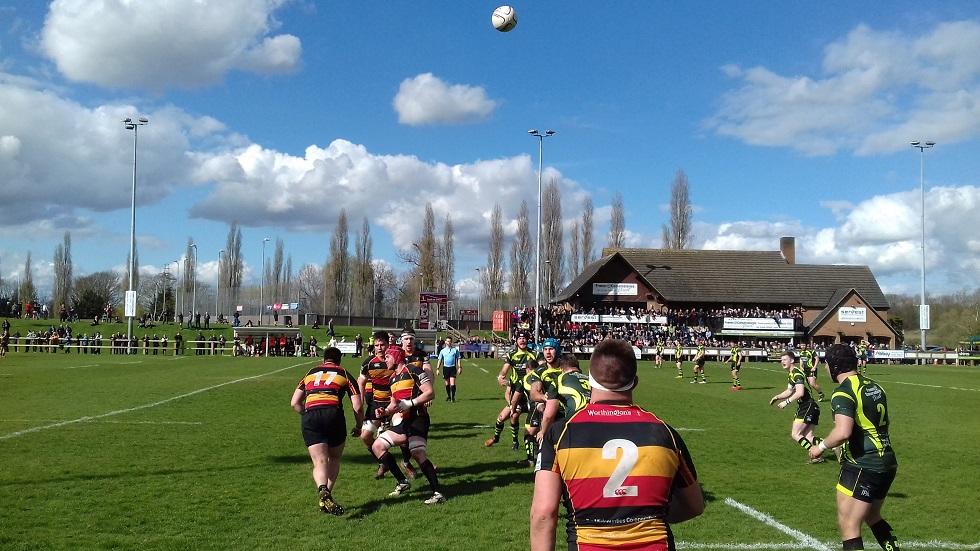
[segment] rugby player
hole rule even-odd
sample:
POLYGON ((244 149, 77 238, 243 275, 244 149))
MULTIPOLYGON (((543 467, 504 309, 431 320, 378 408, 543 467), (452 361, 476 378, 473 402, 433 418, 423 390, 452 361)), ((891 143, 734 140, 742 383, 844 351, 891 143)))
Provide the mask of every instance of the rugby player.
POLYGON ((526 396, 523 389, 523 380, 529 368, 533 369, 537 364, 537 355, 528 349, 528 341, 530 334, 526 331, 518 331, 515 341, 516 349, 506 356, 504 363, 497 377, 498 385, 505 387, 504 396, 506 403, 496 418, 494 435, 484 442, 486 448, 498 443, 506 420, 510 419, 512 434, 512 450, 518 450, 518 430, 520 415, 526 408, 526 396))
POLYGON ((817 392, 818 396, 818 401, 822 402, 825 398, 822 388, 817 382, 817 376, 818 366, 820 361, 816 349, 808 346, 804 343, 800 345, 804 348, 800 351, 800 361, 801 367, 806 375, 807 382, 813 390, 817 392))
POLYGON ((832 394, 831 407, 834 414, 834 427, 823 441, 809 450, 810 458, 819 457, 826 449, 842 445, 842 464, 837 485, 837 517, 844 550, 864 549, 861 533, 861 523, 867 524, 882 549, 899 551, 898 543, 891 527, 881 516, 882 506, 897 472, 897 461, 889 436, 890 418, 886 393, 878 383, 857 373, 857 357, 852 347, 836 343, 828 348, 825 357, 830 378, 839 385, 832 394))
POLYGON ((674 377, 680 379, 684 378, 682 369, 683 361, 683 350, 682 345, 679 339, 675 341, 675 345, 674 352, 677 370, 678 374, 674 377))
POLYGON ((743 389, 740 383, 739 373, 743 359, 742 355, 742 351, 738 343, 736 342, 731 345, 728 361, 731 365, 731 375, 733 383, 731 389, 733 391, 739 391, 743 389))
POLYGON ((693 368, 694 375, 691 383, 707 384, 707 381, 704 369, 706 359, 704 342, 699 340, 697 345, 696 352, 693 360, 694 364, 694 370, 693 368))
MULTIPOLYGON (((795 358, 792 350, 785 349, 780 356, 780 363, 783 369, 787 372, 788 380, 787 388, 782 392, 773 396, 769 401, 769 405, 775 405, 782 409, 797 401, 797 411, 791 427, 790 438, 796 442, 808 453, 811 447, 819 444, 820 439, 814 436, 814 428, 818 425, 820 412, 819 407, 812 397, 807 386, 807 379, 802 369, 796 367, 795 358)), ((822 463, 823 458, 810 459, 810 463, 822 463)))
MULTIPOLYGON (((394 372, 387 364, 384 355, 384 351, 388 345, 389 335, 387 331, 379 330, 372 335, 372 354, 363 362, 357 381, 365 405, 364 412, 364 421, 358 432, 360 438, 370 452, 376 437, 382 427, 384 419, 378 419, 375 413, 377 408, 386 406, 390 400, 390 379, 394 372)), ((386 468, 380 463, 375 478, 382 478, 386 468)))
POLYGON ((663 358, 664 346, 662 341, 658 340, 655 347, 655 364, 656 368, 662 368, 663 358))
POLYGON ((574 354, 566 353, 561 356, 559 360, 560 374, 553 385, 549 386, 547 393, 547 400, 537 438, 539 446, 544 435, 555 420, 565 418, 585 407, 588 403, 591 393, 587 375, 583 374, 580 368, 578 360, 574 354))
POLYGON ((542 350, 543 364, 534 369, 529 369, 523 382, 529 405, 525 428, 524 441, 527 462, 532 466, 537 453, 537 436, 548 397, 548 393, 554 385, 555 381, 562 371, 558 363, 560 352, 560 341, 555 338, 547 338, 542 341, 542 350))
POLYGON ((378 418, 389 418, 390 427, 375 440, 372 450, 376 458, 383 463, 397 480, 396 487, 388 496, 400 496, 408 491, 411 485, 388 450, 394 446, 407 446, 429 483, 432 493, 423 503, 430 504, 442 503, 447 500, 441 492, 435 468, 427 456, 427 442, 430 420, 427 408, 423 404, 430 402, 434 396, 430 373, 415 365, 407 363, 403 348, 388 348, 385 354, 387 365, 394 370, 391 380, 391 396, 388 404, 375 410, 378 418))
MULTIPOLYGON (((399 338, 402 350, 405 356, 405 361, 408 365, 413 366, 426 372, 430 381, 434 380, 432 368, 425 353, 421 351, 416 340, 416 335, 412 329, 405 328, 399 338)), ((402 467, 411 479, 416 477, 416 471, 411 465, 410 461, 412 456, 407 445, 401 446, 402 460, 402 467)), ((427 409, 432 403, 432 397, 423 402, 423 407, 427 409)))
POLYGON ((607 339, 597 345, 591 357, 589 379, 591 399, 586 407, 551 426, 544 437, 536 468, 530 519, 530 547, 532 551, 554 550, 559 501, 564 499, 568 513, 568 546, 569 550, 640 549, 675 550, 671 525, 694 518, 703 512, 704 500, 688 450, 677 432, 654 415, 633 403, 632 389, 637 385, 637 364, 631 344, 621 340, 607 339))
POLYGON ((350 374, 340 366, 342 354, 339 349, 331 347, 324 350, 324 363, 311 369, 300 381, 292 396, 290 405, 301 417, 302 434, 313 464, 313 476, 319 496, 319 506, 322 512, 337 515, 344 514, 344 508, 332 498, 332 492, 339 473, 347 432, 342 401, 344 396, 348 394, 355 416, 355 427, 362 423, 360 394, 350 374))
POLYGON ((867 375, 867 364, 869 353, 869 349, 870 343, 863 339, 861 339, 857 346, 858 368, 858 372, 862 375, 867 375))

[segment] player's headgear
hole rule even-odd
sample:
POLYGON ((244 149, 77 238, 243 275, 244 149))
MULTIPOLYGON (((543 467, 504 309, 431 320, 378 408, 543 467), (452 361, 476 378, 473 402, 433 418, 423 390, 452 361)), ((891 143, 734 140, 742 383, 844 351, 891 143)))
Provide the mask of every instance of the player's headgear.
POLYGON ((556 355, 560 354, 561 350, 560 341, 555 338, 547 338, 542 341, 542 350, 545 348, 551 348, 555 349, 556 355))
POLYGON ((401 347, 392 345, 387 348, 384 355, 387 357, 390 356, 394 359, 394 365, 398 365, 404 362, 405 358, 405 353, 401 347))
POLYGON ((522 337, 526 339, 530 339, 530 333, 525 330, 521 330, 517 332, 515 336, 515 340, 522 337))
POLYGON ((400 336, 402 338, 409 337, 414 339, 416 336, 415 331, 410 328, 404 328, 400 336))
POLYGON ((834 344, 828 348, 825 354, 825 359, 828 365, 831 376, 836 383, 839 374, 851 371, 856 371, 858 359, 855 352, 850 346, 842 344, 834 344))

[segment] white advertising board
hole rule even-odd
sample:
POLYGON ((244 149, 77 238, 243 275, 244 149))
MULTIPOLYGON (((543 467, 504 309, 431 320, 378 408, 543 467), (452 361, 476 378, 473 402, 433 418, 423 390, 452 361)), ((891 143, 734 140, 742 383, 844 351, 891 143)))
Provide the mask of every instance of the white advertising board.
POLYGON ((735 318, 725 317, 723 321, 723 329, 753 330, 756 331, 765 330, 772 331, 776 330, 791 331, 794 329, 794 320, 791 318, 735 318))
POLYGON ((638 293, 638 285, 634 283, 593 283, 593 296, 636 296, 638 293))
POLYGON ((843 322, 858 322, 862 323, 866 322, 867 310, 865 307, 842 307, 838 309, 838 321, 843 322))

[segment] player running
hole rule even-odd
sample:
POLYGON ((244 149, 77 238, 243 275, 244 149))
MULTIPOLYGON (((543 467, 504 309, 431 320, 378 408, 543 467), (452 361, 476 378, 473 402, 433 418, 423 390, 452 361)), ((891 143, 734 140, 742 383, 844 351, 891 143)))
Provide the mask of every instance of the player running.
POLYGON ((706 359, 704 342, 699 340, 697 344, 695 355, 693 359, 694 364, 693 373, 693 377, 690 383, 707 384, 707 381, 704 369, 706 359))
MULTIPOLYGON (((798 403, 796 415, 791 426, 791 439, 798 443, 807 453, 813 445, 818 445, 821 440, 814 436, 814 428, 818 425, 820 412, 819 407, 812 397, 809 391, 805 374, 801 368, 796 367, 794 354, 791 350, 787 349, 781 353, 780 363, 788 377, 788 384, 786 390, 773 396, 769 401, 769 405, 776 404, 780 409, 784 409, 794 401, 798 403)), ((823 458, 810 459, 810 463, 823 463, 823 458)))
POLYGON ((806 376, 809 386, 818 394, 817 398, 820 402, 824 401, 825 397, 821 387, 817 382, 817 374, 819 362, 819 357, 814 347, 809 347, 805 343, 801 344, 802 349, 800 353, 800 365, 806 376))
MULTIPOLYGON (((376 417, 376 410, 387 405, 390 400, 390 380, 394 372, 386 363, 384 353, 388 345, 389 335, 387 331, 379 330, 372 335, 373 353, 362 364, 361 370, 357 380, 358 386, 364 399, 364 421, 359 431, 359 436, 370 452, 378 433, 381 431, 384 420, 376 417)), ((386 469, 380 462, 375 478, 382 478, 386 469)))
POLYGON ((655 364, 656 368, 662 368, 663 360, 664 345, 662 341, 658 340, 655 347, 655 364))
POLYGON ((345 395, 349 396, 356 420, 355 427, 362 423, 360 394, 349 372, 340 366, 342 354, 339 349, 332 347, 325 349, 323 363, 311 369, 299 383, 292 396, 290 406, 300 415, 303 437, 313 464, 313 477, 317 487, 320 511, 338 516, 344 514, 344 508, 333 499, 332 492, 339 474, 347 432, 342 401, 345 395))
POLYGON ((867 376, 867 365, 869 354, 870 343, 863 339, 861 339, 857 345, 858 371, 861 375, 867 376))
POLYGON ((532 465, 537 454, 537 436, 548 397, 548 393, 554 385, 555 381, 562 371, 558 363, 561 348, 559 339, 547 338, 542 341, 543 365, 529 370, 523 382, 529 405, 524 439, 526 458, 529 464, 532 465))
POLYGON ((490 447, 499 442, 505 421, 510 420, 513 441, 512 450, 518 450, 518 430, 520 415, 526 408, 526 396, 523 389, 523 380, 529 368, 537 367, 537 355, 528 349, 529 332, 525 331, 519 331, 515 339, 516 349, 506 356, 505 360, 497 379, 499 385, 505 387, 504 397, 506 404, 497 416, 494 435, 485 441, 485 446, 490 447))
POLYGON ((396 487, 388 496, 399 496, 410 490, 411 484, 399 468, 395 460, 388 450, 394 446, 407 446, 429 483, 433 494, 423 502, 429 504, 444 503, 446 499, 441 492, 435 468, 427 456, 427 441, 430 424, 428 409, 423 406, 434 398, 431 375, 421 367, 407 363, 402 348, 389 348, 384 355, 387 363, 394 372, 391 381, 391 397, 387 405, 376 410, 377 417, 389 419, 391 428, 380 435, 371 447, 375 456, 397 480, 396 487))
POLYGON ((727 361, 731 364, 732 391, 740 391, 744 388, 741 385, 739 375, 741 366, 743 359, 743 353, 741 348, 737 342, 732 344, 729 352, 730 354, 727 361))

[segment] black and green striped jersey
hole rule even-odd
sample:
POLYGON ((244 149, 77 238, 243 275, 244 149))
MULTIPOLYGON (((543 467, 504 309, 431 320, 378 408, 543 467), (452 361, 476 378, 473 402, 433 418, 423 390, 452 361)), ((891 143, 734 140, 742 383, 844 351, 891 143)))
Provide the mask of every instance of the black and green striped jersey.
POLYGON ((732 346, 730 349, 730 355, 728 361, 733 364, 737 364, 741 361, 741 357, 742 351, 740 347, 736 346, 732 346))
POLYGON ((531 393, 530 393, 532 385, 536 382, 541 382, 541 392, 546 396, 561 372, 560 368, 544 365, 533 369, 529 369, 523 380, 523 386, 530 402, 531 393))
POLYGON ((536 353, 527 349, 514 348, 516 349, 506 356, 505 363, 510 365, 512 368, 509 373, 508 378, 511 383, 521 383, 526 375, 529 367, 536 368, 536 353))
POLYGON ((891 443, 889 432, 889 415, 886 394, 876 381, 860 375, 852 375, 843 381, 835 390, 832 396, 831 404, 833 413, 847 416, 854 419, 854 428, 849 438, 844 444, 843 460, 866 470, 878 472, 887 472, 897 468, 897 462, 891 443))
POLYGON ((558 418, 567 417, 586 406, 591 396, 591 389, 588 380, 588 376, 579 371, 569 371, 559 375, 554 384, 550 386, 547 393, 548 399, 559 399, 559 411, 558 418))
POLYGON ((788 374, 788 389, 792 389, 796 385, 802 385, 804 392, 803 396, 798 401, 801 405, 813 401, 811 393, 811 388, 807 380, 806 374, 802 367, 793 367, 788 374))
POLYGON ((812 370, 815 366, 815 358, 817 357, 814 351, 810 349, 807 349, 800 351, 800 367, 805 370, 812 370))

